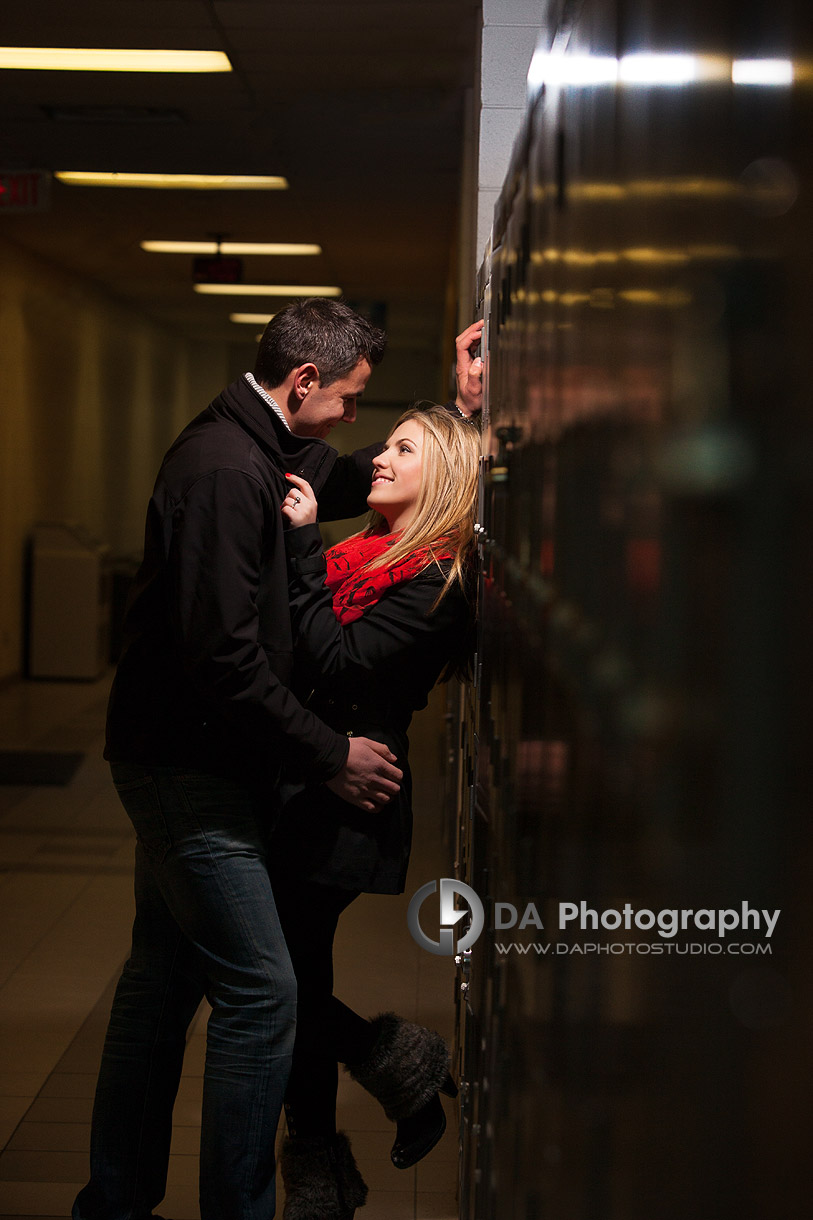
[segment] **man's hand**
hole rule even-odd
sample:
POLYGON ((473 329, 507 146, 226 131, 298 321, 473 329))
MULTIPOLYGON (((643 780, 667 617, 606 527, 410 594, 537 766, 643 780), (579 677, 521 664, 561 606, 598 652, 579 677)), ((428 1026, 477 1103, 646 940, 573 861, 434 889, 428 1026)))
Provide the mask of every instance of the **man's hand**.
POLYGON ((344 800, 369 813, 379 810, 399 792, 403 772, 395 765, 396 757, 383 743, 361 737, 349 740, 350 750, 346 764, 335 776, 326 782, 326 786, 344 800))
POLYGON ((483 359, 474 356, 474 352, 481 341, 485 322, 480 320, 467 327, 456 339, 456 368, 457 390, 456 406, 465 416, 471 416, 482 410, 483 390, 482 380, 483 374, 483 359))
POLYGON ((315 495, 311 486, 305 479, 291 474, 285 474, 286 479, 293 485, 281 506, 282 514, 289 527, 296 528, 303 525, 315 523, 317 519, 317 511, 318 507, 315 495))

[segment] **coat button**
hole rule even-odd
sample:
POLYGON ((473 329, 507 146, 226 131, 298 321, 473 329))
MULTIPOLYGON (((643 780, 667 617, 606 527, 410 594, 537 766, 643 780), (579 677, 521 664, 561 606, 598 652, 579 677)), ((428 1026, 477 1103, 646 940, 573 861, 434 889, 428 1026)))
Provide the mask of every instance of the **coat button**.
POLYGON ((351 710, 355 711, 358 710, 358 705, 354 703, 351 706, 351 710))

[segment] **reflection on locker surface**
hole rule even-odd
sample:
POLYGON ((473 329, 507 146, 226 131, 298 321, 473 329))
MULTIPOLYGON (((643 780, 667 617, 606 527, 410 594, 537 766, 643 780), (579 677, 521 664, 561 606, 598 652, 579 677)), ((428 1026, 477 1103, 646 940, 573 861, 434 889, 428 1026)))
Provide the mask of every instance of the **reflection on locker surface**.
POLYGON ((482 635, 476 686, 464 693, 457 833, 459 874, 486 903, 486 930, 461 966, 459 1000, 462 1129, 461 1216, 569 1220, 775 1219, 805 1214, 811 1082, 810 829, 810 553, 813 234, 809 222, 813 137, 810 11, 803 5, 587 3, 549 7, 566 15, 534 57, 528 114, 498 207, 478 290, 487 326, 486 474, 482 523, 482 635), (692 921, 670 937, 655 927, 558 927, 560 902, 597 911, 780 911, 774 929, 707 930, 692 921), (495 916, 533 902, 543 924, 494 931, 495 916))

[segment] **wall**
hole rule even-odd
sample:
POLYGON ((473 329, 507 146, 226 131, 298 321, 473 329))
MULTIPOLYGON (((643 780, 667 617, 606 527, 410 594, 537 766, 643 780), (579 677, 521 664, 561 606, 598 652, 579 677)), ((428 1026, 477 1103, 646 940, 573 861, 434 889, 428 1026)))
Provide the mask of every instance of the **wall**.
POLYGON ((546 0, 484 0, 481 73, 481 104, 479 139, 479 159, 476 256, 479 265, 490 235, 494 208, 503 186, 514 141, 525 115, 527 74, 549 5, 546 0))
POLYGON ((0 240, 0 614, 0 680, 20 672, 23 665, 24 554, 31 527, 37 520, 76 521, 111 548, 113 555, 138 553, 142 544, 144 510, 162 454, 181 427, 223 386, 226 374, 226 348, 192 344, 106 295, 90 281, 85 282, 11 244, 0 240))

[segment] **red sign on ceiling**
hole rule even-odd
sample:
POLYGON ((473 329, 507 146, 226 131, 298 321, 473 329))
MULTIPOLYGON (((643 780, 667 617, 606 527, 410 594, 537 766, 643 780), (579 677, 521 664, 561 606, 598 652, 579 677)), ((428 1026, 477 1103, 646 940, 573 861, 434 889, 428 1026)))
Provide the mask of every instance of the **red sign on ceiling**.
POLYGON ((51 175, 49 171, 35 170, 17 170, 13 171, 0 171, 0 213, 20 213, 46 211, 50 204, 50 191, 51 175))

